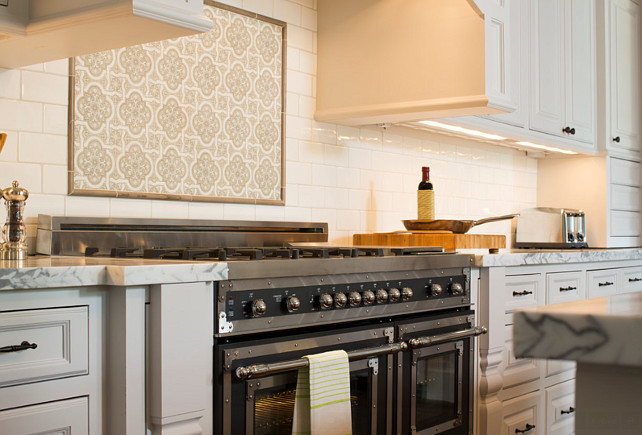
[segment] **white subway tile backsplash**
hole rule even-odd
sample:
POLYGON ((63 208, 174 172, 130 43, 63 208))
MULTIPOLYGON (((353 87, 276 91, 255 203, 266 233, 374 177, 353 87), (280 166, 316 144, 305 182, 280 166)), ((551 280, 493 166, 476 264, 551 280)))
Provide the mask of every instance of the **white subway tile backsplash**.
POLYGON ((75 196, 68 196, 66 199, 66 210, 65 215, 72 216, 87 216, 110 217, 110 198, 75 196))
POLYGON ((44 71, 48 73, 64 75, 69 76, 70 72, 69 65, 69 59, 65 58, 66 59, 61 59, 44 63, 43 68, 44 66, 44 71))
POLYGON ((313 9, 309 8, 302 8, 301 25, 303 27, 315 31, 317 30, 317 11, 313 9))
POLYGON ((10 186, 14 180, 18 181, 21 187, 25 188, 31 193, 38 193, 42 192, 42 172, 41 165, 35 164, 20 164, 4 162, 0 162, 0 190, 10 186))
POLYGON ((68 77, 52 74, 27 71, 22 71, 22 99, 28 101, 34 101, 57 104, 66 104, 69 98, 68 89, 68 85, 69 81, 68 77))
POLYGON ((19 160, 23 162, 51 163, 56 164, 67 164, 67 139, 65 136, 33 133, 20 133, 19 138, 19 160))
POLYGON ((119 198, 109 198, 110 206, 110 216, 113 217, 152 218, 152 201, 150 200, 119 198))
POLYGON ((151 201, 151 217, 161 219, 185 219, 189 218, 189 203, 176 201, 151 201))
POLYGON ((59 105, 45 104, 43 107, 43 132, 53 134, 66 135, 68 131, 68 110, 66 105, 59 105))
POLYGON ((284 0, 274 0, 274 18, 287 22, 289 24, 297 26, 301 25, 301 6, 297 4, 290 1, 284 0))
POLYGON ((65 195, 68 190, 67 186, 68 182, 68 174, 66 165, 42 165, 42 171, 43 187, 42 189, 43 193, 65 195))
POLYGON ((303 50, 314 53, 315 52, 314 41, 315 39, 314 34, 311 30, 296 26, 288 26, 287 33, 288 41, 288 45, 303 50))
POLYGON ((301 95, 308 96, 312 96, 312 75, 304 73, 297 71, 289 70, 287 74, 287 86, 288 92, 292 92, 301 95))
POLYGON ((4 130, 6 129, 19 131, 38 132, 42 132, 43 120, 43 107, 42 103, 28 102, 0 98, 0 129, 4 130))
MULTIPOLYGON (((436 216, 442 218, 476 219, 485 216, 518 211, 536 204, 537 160, 522 152, 469 141, 446 135, 419 133, 398 127, 389 129, 349 127, 315 121, 317 53, 317 0, 223 0, 227 4, 286 21, 288 25, 285 150, 286 164, 285 206, 254 204, 209 203, 72 196, 67 196, 68 60, 64 59, 15 70, 0 70, 0 130, 10 134, 0 158, 0 188, 9 186, 15 178, 33 194, 27 205, 30 220, 34 220, 37 212, 83 216, 127 216, 165 218, 314 221, 328 222, 331 242, 342 244, 351 243, 354 232, 403 230, 401 220, 416 217, 416 191, 421 175, 421 166, 429 166, 435 190, 436 216)), ((481 233, 510 234, 510 223, 500 223, 476 229, 481 233)), ((35 226, 30 224, 30 238, 35 234, 35 226)))
POLYGON ((21 76, 19 70, 12 70, 0 69, 0 98, 16 99, 20 99, 21 89, 21 76))

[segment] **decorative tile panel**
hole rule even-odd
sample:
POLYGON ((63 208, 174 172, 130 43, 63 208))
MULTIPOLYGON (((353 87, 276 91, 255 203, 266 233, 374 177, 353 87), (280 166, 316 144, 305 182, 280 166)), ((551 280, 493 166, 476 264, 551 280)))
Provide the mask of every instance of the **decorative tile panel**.
POLYGON ((214 23, 213 29, 203 34, 101 52, 74 58, 71 67, 69 182, 69 193, 76 195, 110 196, 199 201, 221 201, 284 204, 284 159, 285 23, 206 0, 205 13, 214 23))

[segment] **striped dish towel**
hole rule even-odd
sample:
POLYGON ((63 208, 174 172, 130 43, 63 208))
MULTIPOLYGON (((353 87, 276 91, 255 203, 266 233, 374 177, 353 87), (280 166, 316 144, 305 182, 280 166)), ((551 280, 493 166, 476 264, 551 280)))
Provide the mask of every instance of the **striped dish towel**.
POLYGON ((305 356, 309 362, 309 366, 299 369, 297 382, 292 435, 308 434, 313 435, 351 435, 352 430, 351 417, 350 386, 349 363, 347 353, 341 349, 318 354, 305 356))

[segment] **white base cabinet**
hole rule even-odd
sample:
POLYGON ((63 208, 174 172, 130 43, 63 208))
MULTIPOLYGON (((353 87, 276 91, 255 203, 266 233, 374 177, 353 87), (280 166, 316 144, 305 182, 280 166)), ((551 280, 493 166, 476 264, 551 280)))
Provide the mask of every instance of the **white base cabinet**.
POLYGON ((52 402, 2 411, 0 411, 0 426, 2 433, 16 435, 47 434, 63 434, 84 435, 89 434, 89 402, 88 397, 84 397, 52 402))
POLYGON ((626 260, 589 263, 552 264, 504 267, 488 267, 479 269, 477 313, 479 323, 488 326, 489 333, 480 337, 478 344, 478 394, 476 399, 477 431, 480 435, 511 434, 542 434, 569 435, 574 433, 576 364, 572 361, 528 359, 516 359, 513 354, 512 341, 513 311, 517 309, 604 296, 616 293, 642 291, 642 260, 626 260))

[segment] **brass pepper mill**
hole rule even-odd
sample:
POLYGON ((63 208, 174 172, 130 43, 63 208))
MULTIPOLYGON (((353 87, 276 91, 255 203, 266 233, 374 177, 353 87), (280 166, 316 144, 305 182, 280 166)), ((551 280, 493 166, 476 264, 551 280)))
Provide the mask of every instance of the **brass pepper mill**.
POLYGON ((3 260, 21 260, 26 258, 27 254, 26 231, 23 214, 25 202, 28 197, 29 193, 26 189, 19 187, 19 183, 14 180, 11 187, 2 190, 2 197, 4 198, 7 209, 7 219, 2 230, 2 244, 0 250, 0 255, 3 260))

